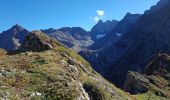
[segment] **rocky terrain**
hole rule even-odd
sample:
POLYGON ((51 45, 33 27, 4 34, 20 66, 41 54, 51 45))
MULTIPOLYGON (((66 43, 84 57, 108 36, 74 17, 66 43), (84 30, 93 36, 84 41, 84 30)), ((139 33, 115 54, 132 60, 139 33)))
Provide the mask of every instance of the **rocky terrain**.
POLYGON ((126 79, 124 87, 125 90, 133 94, 144 93, 150 94, 153 93, 158 96, 162 97, 166 97, 166 98, 170 99, 170 56, 169 56, 165 54, 159 54, 155 56, 148 65, 145 71, 141 74, 137 72, 132 72, 130 71, 127 76, 126 79))
POLYGON ((0 49, 0 98, 6 100, 10 99, 11 100, 52 100, 130 100, 134 98, 116 87, 108 82, 92 69, 90 65, 72 50, 68 49, 62 44, 47 36, 40 31, 33 31, 25 38, 24 42, 19 50, 14 52, 10 52, 6 54, 6 51, 0 49))

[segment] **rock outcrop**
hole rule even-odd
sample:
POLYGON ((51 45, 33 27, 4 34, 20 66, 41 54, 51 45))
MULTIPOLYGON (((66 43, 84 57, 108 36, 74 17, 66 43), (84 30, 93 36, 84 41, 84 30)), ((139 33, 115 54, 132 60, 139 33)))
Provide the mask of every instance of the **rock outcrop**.
POLYGON ((149 89, 149 85, 148 87, 149 82, 149 78, 145 75, 140 74, 137 72, 129 72, 127 75, 124 88, 125 90, 133 94, 142 93, 146 93, 149 89))
POLYGON ((49 37, 45 35, 45 34, 40 31, 32 31, 34 32, 30 32, 28 36, 26 36, 25 40, 21 47, 21 50, 27 51, 31 51, 38 52, 48 50, 53 49, 54 40, 53 40, 49 37))

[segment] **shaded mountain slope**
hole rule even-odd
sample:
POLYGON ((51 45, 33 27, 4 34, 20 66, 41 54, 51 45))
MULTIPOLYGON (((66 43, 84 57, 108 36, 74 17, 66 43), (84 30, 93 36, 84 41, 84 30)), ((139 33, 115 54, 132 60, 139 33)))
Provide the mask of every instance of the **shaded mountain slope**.
POLYGON ((155 54, 162 53, 168 53, 169 55, 170 44, 169 46, 170 38, 170 29, 169 31, 170 23, 170 18, 169 20, 170 14, 170 4, 169 0, 161 0, 156 6, 149 11, 146 11, 144 15, 141 16, 136 24, 131 31, 130 31, 124 35, 120 41, 114 44, 109 48, 105 51, 106 53, 107 51, 108 55, 102 55, 103 58, 107 58, 101 63, 106 63, 105 66, 109 66, 108 71, 109 72, 106 72, 106 77, 111 80, 115 82, 118 85, 122 85, 123 82, 124 84, 125 77, 128 71, 130 70, 134 71, 141 72, 145 69, 145 67, 148 62, 155 54), (167 3, 164 3, 164 6, 162 6, 162 2, 164 2, 167 1, 167 3), (123 77, 122 78, 114 79, 119 76, 123 77), (107 74, 108 73, 110 73, 112 74, 107 74))
POLYGON ((142 72, 145 68, 146 64, 148 63, 149 59, 151 59, 153 55, 162 52, 170 54, 169 53, 170 44, 169 46, 170 38, 170 32, 169 28, 170 24, 170 18, 169 20, 170 14, 170 4, 169 0, 161 0, 157 5, 153 7, 148 11, 147 11, 137 20, 132 29, 131 29, 123 35, 122 36, 119 41, 118 41, 107 48, 101 51, 103 52, 98 53, 92 63, 97 70, 99 72, 106 78, 113 82, 117 85, 123 87, 124 82, 128 71, 133 70, 131 71, 135 71, 142 72), (164 2, 166 3, 161 3, 164 2))

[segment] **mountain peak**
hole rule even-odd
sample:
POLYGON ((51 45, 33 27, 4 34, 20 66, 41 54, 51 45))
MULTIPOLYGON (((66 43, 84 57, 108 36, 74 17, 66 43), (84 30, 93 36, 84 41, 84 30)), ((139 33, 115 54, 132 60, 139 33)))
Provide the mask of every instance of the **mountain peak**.
POLYGON ((13 25, 16 27, 21 27, 21 25, 17 24, 13 25))
POLYGON ((14 24, 16 25, 12 26, 11 30, 15 30, 13 29, 18 30, 24 30, 24 29, 21 25, 17 24, 14 24))
POLYGON ((103 24, 104 23, 103 20, 99 20, 98 23, 99 24, 103 24))
POLYGON ((11 28, 4 32, 10 34, 13 36, 16 36, 21 33, 28 33, 28 30, 27 30, 20 25, 19 24, 15 24, 15 25, 11 27, 11 28))
POLYGON ((125 16, 126 17, 127 16, 131 16, 133 14, 129 12, 127 12, 125 16))
POLYGON ((2 48, 8 51, 10 51, 17 50, 23 42, 26 36, 28 35, 29 31, 20 26, 20 25, 17 24, 11 27, 11 28, 6 31, 3 31, 0 35, 0 48, 2 48))

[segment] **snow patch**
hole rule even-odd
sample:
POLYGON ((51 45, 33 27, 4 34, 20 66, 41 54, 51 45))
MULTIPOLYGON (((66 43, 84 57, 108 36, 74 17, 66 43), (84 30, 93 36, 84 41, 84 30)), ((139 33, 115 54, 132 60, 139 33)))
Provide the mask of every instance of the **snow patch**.
POLYGON ((116 35, 120 37, 121 35, 122 37, 122 33, 115 33, 116 35))
POLYGON ((96 38, 99 39, 105 36, 107 34, 100 34, 102 35, 97 35, 96 38))

